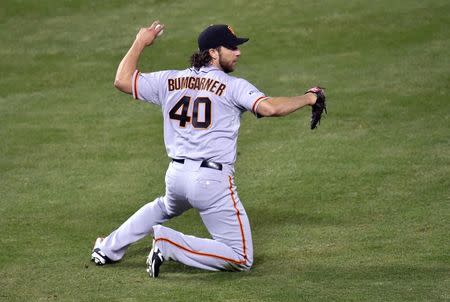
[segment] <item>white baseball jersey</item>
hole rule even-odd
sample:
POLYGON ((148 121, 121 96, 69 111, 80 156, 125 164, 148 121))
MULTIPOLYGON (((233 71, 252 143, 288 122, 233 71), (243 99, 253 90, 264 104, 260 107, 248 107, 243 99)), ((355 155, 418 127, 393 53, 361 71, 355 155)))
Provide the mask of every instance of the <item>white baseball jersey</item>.
POLYGON ((236 159, 237 140, 240 123, 240 118, 243 112, 250 111, 256 114, 256 108, 261 101, 267 97, 247 80, 230 76, 216 67, 208 66, 198 70, 191 68, 179 71, 171 70, 148 73, 140 73, 137 69, 132 78, 132 93, 134 98, 161 106, 164 118, 164 138, 167 154, 172 158, 198 160, 207 160, 219 163, 233 165, 236 159))

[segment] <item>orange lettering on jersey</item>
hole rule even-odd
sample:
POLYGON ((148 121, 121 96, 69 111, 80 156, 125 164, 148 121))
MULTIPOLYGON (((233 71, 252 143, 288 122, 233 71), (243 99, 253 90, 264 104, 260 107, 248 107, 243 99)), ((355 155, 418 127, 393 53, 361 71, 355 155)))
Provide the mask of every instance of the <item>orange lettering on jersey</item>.
POLYGON ((179 78, 180 82, 179 90, 180 89, 186 89, 188 87, 187 82, 188 82, 188 78, 186 77, 181 77, 183 78, 179 78))
POLYGON ((171 91, 175 90, 174 83, 174 79, 168 79, 168 90, 171 91))
POLYGON ((185 89, 200 90, 208 91, 213 93, 219 96, 222 96, 226 88, 226 85, 218 81, 212 79, 200 77, 179 77, 181 78, 168 79, 167 82, 168 92, 185 89))
POLYGON ((209 90, 211 92, 215 93, 215 90, 217 86, 219 83, 218 81, 215 81, 212 86, 209 90))
POLYGON ((220 84, 220 85, 215 93, 216 95, 221 96, 222 96, 223 93, 226 87, 226 85, 224 84, 220 84))
POLYGON ((204 90, 204 86, 206 81, 206 78, 201 78, 200 83, 200 90, 204 90))
POLYGON ((194 89, 199 90, 201 89, 200 80, 200 78, 195 78, 195 84, 194 88, 195 87, 194 89))
POLYGON ((210 79, 207 79, 205 85, 203 89, 206 90, 210 90, 212 84, 214 80, 210 79))
POLYGON ((180 78, 176 78, 174 81, 174 86, 175 90, 179 90, 180 88, 180 78))
POLYGON ((195 85, 195 79, 194 77, 190 77, 188 80, 188 88, 190 89, 194 89, 195 85))

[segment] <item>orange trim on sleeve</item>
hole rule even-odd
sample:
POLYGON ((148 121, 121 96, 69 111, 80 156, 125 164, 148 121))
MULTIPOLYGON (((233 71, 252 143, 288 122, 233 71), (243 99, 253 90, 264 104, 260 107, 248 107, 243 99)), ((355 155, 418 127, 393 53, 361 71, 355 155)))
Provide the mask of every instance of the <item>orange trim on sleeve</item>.
POLYGON ((205 253, 194 251, 174 242, 169 239, 161 237, 155 239, 156 242, 160 241, 164 241, 173 245, 187 252, 197 255, 211 257, 221 259, 225 261, 230 262, 236 264, 243 264, 247 261, 245 260, 240 260, 240 261, 228 258, 222 256, 209 253, 205 253))
POLYGON ((137 79, 140 72, 137 70, 136 69, 134 76, 134 84, 133 97, 136 99, 138 99, 137 84, 137 79))
POLYGON ((260 97, 254 101, 252 108, 252 112, 256 114, 255 109, 256 111, 257 106, 261 100, 262 101, 264 99, 268 98, 267 96, 264 96, 260 97))

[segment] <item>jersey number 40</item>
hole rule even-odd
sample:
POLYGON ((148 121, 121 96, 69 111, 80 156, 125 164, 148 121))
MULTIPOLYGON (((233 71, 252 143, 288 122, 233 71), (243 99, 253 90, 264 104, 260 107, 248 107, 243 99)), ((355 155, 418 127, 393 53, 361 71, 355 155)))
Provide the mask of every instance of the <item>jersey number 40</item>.
POLYGON ((191 97, 187 96, 183 96, 173 107, 169 113, 169 117, 174 120, 179 120, 179 126, 185 128, 187 123, 191 123, 194 128, 204 129, 209 127, 211 123, 211 100, 206 97, 199 97, 194 100, 193 105, 192 116, 188 115, 189 111, 189 107, 191 103, 191 97))

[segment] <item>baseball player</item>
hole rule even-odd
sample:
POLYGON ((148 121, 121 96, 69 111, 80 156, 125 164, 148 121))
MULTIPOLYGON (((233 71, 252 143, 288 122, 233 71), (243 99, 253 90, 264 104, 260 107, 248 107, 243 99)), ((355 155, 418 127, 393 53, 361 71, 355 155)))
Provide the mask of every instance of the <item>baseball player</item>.
POLYGON ((108 236, 96 240, 91 258, 98 266, 121 260, 130 245, 149 234, 153 235, 153 245, 147 260, 147 271, 151 277, 158 277, 161 264, 168 260, 178 261, 186 265, 207 270, 245 271, 250 269, 253 263, 253 247, 249 220, 236 190, 234 179, 234 164, 236 160, 237 139, 241 115, 248 111, 259 117, 284 116, 308 105, 314 105, 323 92, 319 87, 312 88, 303 95, 291 97, 269 97, 246 80, 228 75, 235 69, 241 53, 238 47, 249 39, 237 37, 232 28, 226 25, 210 25, 198 37, 199 51, 191 56, 192 67, 182 70, 171 70, 143 73, 136 69, 140 56, 145 48, 151 45, 163 31, 164 27, 158 20, 149 27, 140 29, 133 44, 118 66, 114 87, 140 100, 151 103, 161 107, 164 120, 164 141, 170 161, 165 178, 166 189, 164 195, 145 205, 108 236), (164 222, 192 208, 196 209, 212 238, 200 238, 188 235, 164 226, 164 222))

